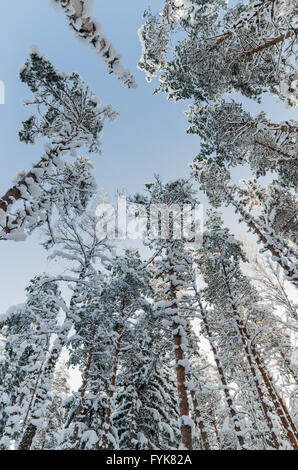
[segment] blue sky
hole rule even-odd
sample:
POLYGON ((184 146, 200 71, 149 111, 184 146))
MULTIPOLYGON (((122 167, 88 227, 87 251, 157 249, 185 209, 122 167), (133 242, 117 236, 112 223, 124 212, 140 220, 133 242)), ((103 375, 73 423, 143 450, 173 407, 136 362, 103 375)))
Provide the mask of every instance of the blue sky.
MULTIPOLYGON (((10 2, 2 2, 0 24, 1 49, 0 54, 0 79, 6 84, 5 104, 0 106, 1 137, 0 142, 0 192, 5 193, 11 183, 11 179, 20 169, 28 169, 34 161, 38 161, 42 148, 41 144, 28 146, 18 141, 17 133, 22 120, 28 116, 30 110, 22 106, 22 99, 30 96, 30 91, 18 80, 18 70, 28 56, 28 46, 36 43, 58 69, 68 72, 78 71, 104 104, 111 104, 121 114, 117 121, 107 125, 103 136, 102 155, 92 157, 96 167, 95 174, 99 189, 103 188, 112 198, 118 188, 126 187, 128 193, 142 191, 144 182, 152 180, 154 173, 160 174, 164 180, 189 176, 188 164, 199 151, 199 137, 184 134, 188 123, 183 113, 187 104, 168 101, 164 95, 152 95, 157 83, 148 84, 143 73, 135 68, 141 53, 137 32, 142 23, 142 13, 150 4, 153 11, 159 11, 163 0, 110 0, 106 2, 99 1, 93 15, 103 24, 103 31, 123 56, 123 62, 135 75, 139 86, 137 90, 128 90, 115 77, 107 75, 104 63, 87 47, 81 44, 67 27, 64 15, 55 11, 49 4, 49 0, 15 0, 10 2)), ((32 276, 41 271, 51 271, 55 268, 47 262, 45 252, 39 245, 39 234, 37 232, 23 243, 1 242, 0 251, 1 268, 0 273, 0 313, 6 310, 9 306, 24 301, 24 287, 32 276)), ((266 97, 263 106, 272 119, 279 121, 292 116, 276 99, 266 97)), ((226 222, 238 232, 237 217, 226 211, 226 222)), ((255 113, 263 107, 247 102, 247 107, 255 113)))

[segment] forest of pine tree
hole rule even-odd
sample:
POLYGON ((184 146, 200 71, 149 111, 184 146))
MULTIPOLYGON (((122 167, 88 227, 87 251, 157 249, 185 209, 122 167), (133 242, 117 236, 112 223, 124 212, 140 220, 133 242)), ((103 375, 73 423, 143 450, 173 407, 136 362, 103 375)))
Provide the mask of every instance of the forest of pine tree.
MULTIPOLYGON (((143 191, 126 196, 129 232, 142 235, 127 247, 124 239, 133 237, 120 225, 121 213, 115 219, 98 187, 98 172, 104 127, 121 117, 117 102, 105 106, 105 96, 97 96, 79 73, 60 70, 37 45, 31 47, 18 76, 30 96, 24 102, 28 115, 17 131, 22 145, 42 148, 39 158, 28 170, 19 172, 0 197, 0 244, 4 251, 7 245, 22 244, 24 251, 33 231, 49 260, 57 262, 59 273, 39 271, 24 287, 24 302, 0 312, 0 451, 9 450, 166 450, 229 450, 298 450, 298 204, 297 199, 298 165, 298 122, 294 120, 298 96, 297 54, 298 6, 296 0, 160 0, 160 11, 144 10, 143 24, 136 35, 142 54, 137 66, 146 82, 157 81, 154 93, 174 102, 184 102, 185 133, 198 136, 198 151, 188 169, 188 177, 179 174, 167 181, 152 169, 151 183, 142 182, 143 191), (273 122, 264 110, 253 113, 254 103, 262 106, 264 95, 287 109, 289 120, 273 122), (242 238, 226 224, 227 211, 234 227, 242 226, 242 238), (204 221, 197 218, 204 197, 204 221)), ((65 28, 95 53, 85 60, 104 60, 113 87, 128 87, 133 95, 138 82, 105 34, 105 30, 93 15, 94 0, 51 0, 51 5, 65 20, 65 28)), ((160 159, 171 159, 162 151, 160 159)))

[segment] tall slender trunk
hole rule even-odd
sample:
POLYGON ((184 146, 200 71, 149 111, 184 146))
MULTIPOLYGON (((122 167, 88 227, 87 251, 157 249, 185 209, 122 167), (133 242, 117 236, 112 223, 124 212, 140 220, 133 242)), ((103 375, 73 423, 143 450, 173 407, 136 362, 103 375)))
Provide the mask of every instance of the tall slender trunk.
POLYGON ((91 345, 89 349, 88 357, 81 389, 80 400, 78 407, 75 414, 75 420, 74 418, 75 425, 72 439, 73 449, 75 448, 76 440, 77 442, 79 428, 79 424, 81 420, 81 411, 82 413, 84 399, 86 392, 89 376, 93 357, 94 349, 94 343, 97 330, 98 323, 95 322, 92 329, 91 338, 91 345))
POLYGON ((269 412, 268 407, 266 403, 263 391, 257 375, 256 369, 252 360, 251 354, 247 343, 245 339, 241 333, 240 328, 239 331, 241 339, 244 348, 246 357, 255 385, 259 398, 260 403, 263 409, 264 415, 266 419, 268 426, 270 430, 273 441, 276 448, 279 449, 280 445, 276 434, 274 430, 274 426, 270 416, 269 417, 269 412))
POLYGON ((277 394, 274 389, 271 378, 266 370, 264 363, 262 362, 254 344, 251 339, 246 327, 243 323, 238 314, 237 308, 234 303, 229 281, 226 270, 225 265, 222 263, 223 272, 227 289, 230 299, 231 306, 235 316, 236 322, 241 338, 249 365, 257 388, 261 403, 265 413, 270 430, 271 430, 273 439, 278 449, 279 445, 275 432, 273 430, 273 425, 271 419, 268 414, 268 408, 264 401, 264 396, 261 387, 257 378, 255 368, 252 359, 253 358, 262 377, 270 397, 283 426, 288 436, 290 442, 294 450, 298 450, 297 430, 283 401, 277 394))
POLYGON ((214 410, 210 410, 211 416, 211 422, 214 429, 216 440, 219 447, 219 450, 221 450, 222 446, 220 438, 215 415, 214 410))
MULTIPOLYGON (((42 380, 40 384, 37 388, 35 401, 34 404, 34 409, 31 415, 32 418, 36 412, 36 418, 39 418, 38 413, 39 409, 41 408, 47 397, 48 392, 54 375, 55 368, 63 348, 66 343, 67 337, 72 325, 72 322, 66 322, 66 326, 56 340, 57 342, 57 346, 54 346, 51 352, 49 357, 46 362, 42 376, 42 380)), ((31 421, 25 430, 18 449, 21 450, 29 450, 32 444, 32 442, 37 431, 37 426, 31 421)))
POLYGON ((243 435, 234 404, 228 388, 227 381, 225 377, 216 346, 211 333, 207 317, 207 314, 200 301, 199 302, 200 311, 205 328, 207 334, 211 349, 213 353, 215 362, 217 367, 219 378, 221 382, 225 397, 227 408, 229 411, 230 416, 239 445, 239 450, 245 450, 245 444, 243 435))
POLYGON ((264 416, 264 411, 262 407, 258 398, 258 394, 255 386, 254 381, 249 375, 249 371, 246 366, 242 363, 241 368, 245 378, 248 384, 252 385, 251 391, 252 395, 249 394, 246 400, 247 405, 250 409, 253 422, 255 429, 253 438, 256 437, 257 431, 265 446, 265 450, 268 450, 268 443, 271 448, 272 446, 272 438, 270 428, 264 429, 264 423, 262 420, 262 432, 259 428, 258 423, 258 419, 256 413, 256 408, 260 412, 261 416, 265 421, 265 425, 267 422, 265 414, 264 416), (267 436, 267 431, 268 433, 269 436, 267 436), (265 429, 266 435, 264 432, 265 429))
MULTIPOLYGON (((113 371, 110 381, 109 388, 110 388, 109 393, 107 406, 105 418, 104 425, 101 450, 106 450, 108 442, 108 436, 110 429, 112 409, 112 403, 114 395, 117 375, 118 369, 118 362, 119 356, 121 349, 123 335, 124 325, 124 321, 122 323, 118 337, 116 345, 114 362, 113 371)), ((123 300, 121 308, 121 315, 122 321, 124 320, 124 313, 125 303, 123 300)))
POLYGON ((197 421, 200 431, 202 439, 203 446, 205 450, 210 450, 210 446, 209 442, 208 435, 205 428, 204 421, 203 421, 199 407, 198 401, 195 395, 195 393, 193 389, 191 389, 190 391, 191 399, 192 397, 193 406, 197 421))
POLYGON ((262 376, 264 382, 269 393, 275 408, 280 419, 287 433, 289 439, 294 449, 298 451, 298 434, 297 429, 285 404, 283 400, 279 395, 274 384, 273 379, 267 369, 264 363, 261 359, 259 353, 251 339, 243 322, 240 322, 240 327, 242 327, 245 336, 250 345, 251 350, 252 354, 262 376))
MULTIPOLYGON (((192 431, 191 426, 185 423, 184 419, 190 418, 190 413, 186 383, 186 375, 185 368, 183 365, 184 356, 182 346, 182 337, 180 333, 180 329, 181 325, 175 321, 172 323, 172 331, 176 364, 177 389, 178 393, 179 412, 181 420, 181 424, 180 428, 181 434, 181 442, 186 449, 192 450, 192 431)), ((171 308, 178 314, 178 306, 176 288, 170 280, 170 297, 173 302, 171 308)), ((172 268, 169 272, 170 277, 174 275, 174 271, 172 268)))
MULTIPOLYGON (((193 407, 196 418, 197 423, 199 427, 202 439, 203 446, 205 450, 209 450, 210 446, 207 432, 205 426, 204 421, 202 417, 198 401, 193 387, 189 388, 188 386, 190 392, 191 400, 192 398, 193 407)), ((191 382, 191 375, 189 372, 187 375, 188 380, 191 382)))
POLYGON ((135 450, 135 436, 136 438, 135 431, 135 403, 133 398, 131 409, 131 450, 135 450))

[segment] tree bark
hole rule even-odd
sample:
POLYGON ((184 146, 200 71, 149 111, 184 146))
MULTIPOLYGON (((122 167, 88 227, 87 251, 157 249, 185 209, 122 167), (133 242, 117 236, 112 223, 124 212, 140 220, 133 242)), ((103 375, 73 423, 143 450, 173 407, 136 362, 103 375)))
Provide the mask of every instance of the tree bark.
POLYGON ((218 429, 215 416, 213 411, 212 413, 211 411, 212 417, 212 424, 215 432, 216 440, 218 444, 219 448, 220 451, 222 447, 221 442, 219 435, 218 429))
POLYGON ((192 399, 194 411, 196 416, 202 439, 204 449, 206 450, 210 450, 210 443, 209 445, 208 435, 205 428, 204 422, 202 418, 198 403, 198 401, 196 398, 193 388, 190 392, 190 394, 192 399))

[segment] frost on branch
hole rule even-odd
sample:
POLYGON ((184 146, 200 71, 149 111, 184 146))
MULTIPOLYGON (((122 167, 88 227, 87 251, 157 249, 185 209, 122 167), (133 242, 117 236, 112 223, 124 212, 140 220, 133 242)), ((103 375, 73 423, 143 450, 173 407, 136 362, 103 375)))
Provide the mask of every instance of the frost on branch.
POLYGON ((134 77, 127 68, 123 67, 121 60, 121 56, 114 48, 110 42, 102 33, 102 26, 91 16, 90 16, 95 5, 95 0, 51 0, 52 5, 56 8, 62 10, 66 15, 68 19, 69 25, 79 39, 90 46, 104 61, 107 65, 107 69, 110 74, 114 73, 117 78, 121 81, 129 88, 133 89, 138 88, 134 77))
POLYGON ((160 21, 157 17, 148 12, 145 12, 144 17, 147 19, 144 25, 139 29, 138 33, 142 47, 142 56, 139 62, 138 67, 146 72, 146 78, 149 83, 156 75, 157 71, 162 70, 166 64, 166 55, 168 51, 170 36, 169 37, 170 30, 168 25, 164 21, 160 21))

